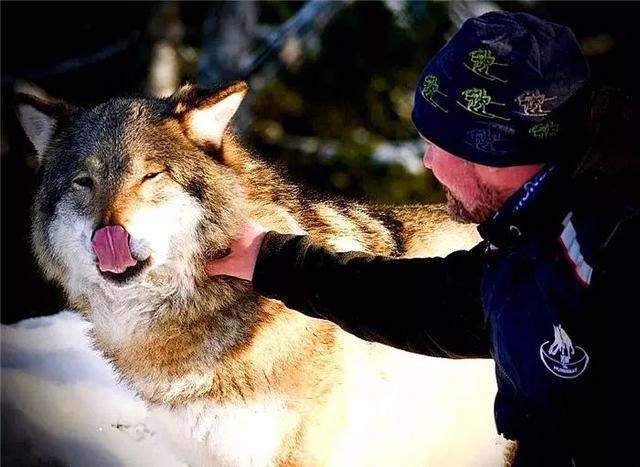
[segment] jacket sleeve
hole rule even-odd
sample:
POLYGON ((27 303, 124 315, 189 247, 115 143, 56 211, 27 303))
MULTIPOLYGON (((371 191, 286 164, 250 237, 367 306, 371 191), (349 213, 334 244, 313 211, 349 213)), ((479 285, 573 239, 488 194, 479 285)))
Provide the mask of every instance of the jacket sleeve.
POLYGON ((596 374, 596 385, 593 399, 583 413, 585 425, 589 431, 584 437, 591 446, 596 446, 598 452, 591 455, 591 459, 599 457, 603 465, 638 465, 637 428, 633 428, 640 418, 640 385, 636 376, 638 365, 638 334, 640 330, 640 303, 637 290, 640 286, 640 212, 618 224, 618 225, 602 253, 598 275, 594 275, 592 286, 591 326, 595 335, 594 362, 596 374))
POLYGON ((269 231, 262 245, 253 278, 254 287, 260 294, 283 301, 289 307, 312 317, 330 320, 348 332, 366 340, 381 343, 405 350, 428 355, 454 358, 463 357, 489 357, 488 339, 480 297, 480 282, 483 264, 484 243, 469 251, 455 252, 444 258, 416 258, 408 259, 371 256, 360 253, 337 253, 312 243, 307 236, 284 235, 269 231))

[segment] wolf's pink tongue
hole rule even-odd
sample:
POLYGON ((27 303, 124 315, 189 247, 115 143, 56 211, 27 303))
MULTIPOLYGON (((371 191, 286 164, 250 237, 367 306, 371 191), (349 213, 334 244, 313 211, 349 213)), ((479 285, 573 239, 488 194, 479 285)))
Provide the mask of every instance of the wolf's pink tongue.
POLYGON ((104 272, 108 271, 116 273, 123 273, 128 267, 136 265, 137 261, 132 257, 129 245, 129 236, 125 229, 119 225, 114 225, 101 228, 95 232, 92 241, 92 246, 94 251, 98 258, 99 263, 98 268, 104 272))

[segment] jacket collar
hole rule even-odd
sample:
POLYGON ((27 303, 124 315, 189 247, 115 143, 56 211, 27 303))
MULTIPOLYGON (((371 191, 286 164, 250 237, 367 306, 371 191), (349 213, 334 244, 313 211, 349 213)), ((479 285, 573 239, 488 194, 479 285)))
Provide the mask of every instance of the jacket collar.
POLYGON ((555 164, 548 164, 508 198, 502 206, 490 217, 478 226, 479 234, 492 245, 497 248, 514 247, 530 234, 534 230, 544 229, 556 224, 566 212, 568 203, 566 194, 570 179, 568 171, 555 164))

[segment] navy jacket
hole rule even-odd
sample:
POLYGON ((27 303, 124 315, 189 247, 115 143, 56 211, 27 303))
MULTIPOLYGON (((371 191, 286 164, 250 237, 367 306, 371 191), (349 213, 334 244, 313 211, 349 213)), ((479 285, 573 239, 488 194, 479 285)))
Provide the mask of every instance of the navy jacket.
POLYGON ((635 372, 639 369, 637 337, 640 308, 636 287, 640 288, 640 210, 597 176, 586 177, 581 181, 570 181, 560 168, 547 166, 520 189, 479 230, 484 240, 471 250, 455 252, 444 258, 401 259, 336 253, 312 243, 307 237, 268 233, 262 246, 253 280, 256 290, 312 317, 328 319, 361 338, 428 355, 455 358, 491 356, 495 361, 498 390, 494 407, 498 432, 520 443, 514 465, 640 465, 640 453, 636 453, 639 395, 635 372))

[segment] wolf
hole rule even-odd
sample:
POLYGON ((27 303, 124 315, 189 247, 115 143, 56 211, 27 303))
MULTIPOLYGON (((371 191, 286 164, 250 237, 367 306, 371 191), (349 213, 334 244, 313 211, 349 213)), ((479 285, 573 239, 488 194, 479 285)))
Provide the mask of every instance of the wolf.
POLYGON ((434 256, 472 245, 478 240, 473 227, 453 222, 441 206, 385 207, 317 196, 288 180, 242 144, 229 125, 249 87, 242 81, 210 90, 187 84, 167 98, 119 98, 85 109, 54 98, 23 93, 17 96, 19 118, 37 153, 41 180, 33 203, 31 236, 33 251, 45 276, 63 287, 70 305, 91 323, 91 340, 113 365, 123 382, 140 395, 167 429, 162 435, 184 461, 195 466, 459 466, 501 465, 510 446, 496 434, 492 419, 492 400, 496 388, 490 360, 453 361, 416 355, 357 339, 329 322, 308 317, 255 293, 248 282, 228 277, 206 277, 205 260, 224 256, 243 222, 253 218, 272 230, 310 235, 317 242, 338 250, 392 256, 434 256))

